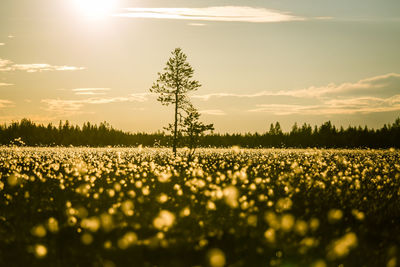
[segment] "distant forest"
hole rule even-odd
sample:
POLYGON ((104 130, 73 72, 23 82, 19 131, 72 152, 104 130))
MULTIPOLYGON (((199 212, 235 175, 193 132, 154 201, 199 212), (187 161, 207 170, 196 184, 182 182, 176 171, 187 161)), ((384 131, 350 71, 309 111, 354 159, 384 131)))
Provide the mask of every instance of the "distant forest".
MULTIPOLYGON (((400 118, 397 118, 393 124, 385 125, 380 129, 371 129, 367 127, 360 127, 337 128, 329 121, 319 126, 311 127, 308 123, 301 126, 294 124, 290 132, 283 132, 279 123, 271 124, 269 130, 264 133, 230 134, 211 134, 200 137, 199 147, 225 147, 238 146, 246 148, 271 147, 278 148, 282 147, 305 148, 309 147, 338 148, 400 148, 400 118)), ((171 145, 171 137, 163 132, 153 133, 130 133, 115 129, 105 122, 98 125, 87 122, 81 127, 77 125, 71 125, 68 121, 60 122, 58 126, 52 124, 44 125, 35 123, 27 119, 22 119, 21 121, 0 125, 0 145, 35 146, 89 146, 93 147, 116 146, 141 146, 162 147, 171 145)))

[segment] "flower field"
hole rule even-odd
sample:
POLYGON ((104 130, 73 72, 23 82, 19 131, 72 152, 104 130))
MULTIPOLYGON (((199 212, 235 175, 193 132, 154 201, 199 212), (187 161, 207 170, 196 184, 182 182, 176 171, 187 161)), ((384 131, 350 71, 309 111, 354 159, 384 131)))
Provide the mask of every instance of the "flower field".
POLYGON ((400 265, 400 154, 399 150, 334 150, 312 149, 297 150, 283 149, 205 149, 198 151, 196 159, 187 162, 182 151, 180 157, 174 158, 169 150, 160 148, 21 148, 1 147, 0 152, 0 266, 222 266, 381 266, 394 267, 400 265))

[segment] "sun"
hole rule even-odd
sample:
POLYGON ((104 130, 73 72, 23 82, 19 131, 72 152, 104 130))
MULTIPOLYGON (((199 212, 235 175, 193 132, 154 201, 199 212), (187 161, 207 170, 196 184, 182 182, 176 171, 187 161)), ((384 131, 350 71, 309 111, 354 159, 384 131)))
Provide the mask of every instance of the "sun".
POLYGON ((116 0, 74 0, 74 2, 76 6, 83 15, 94 19, 104 18, 112 14, 116 6, 116 0))

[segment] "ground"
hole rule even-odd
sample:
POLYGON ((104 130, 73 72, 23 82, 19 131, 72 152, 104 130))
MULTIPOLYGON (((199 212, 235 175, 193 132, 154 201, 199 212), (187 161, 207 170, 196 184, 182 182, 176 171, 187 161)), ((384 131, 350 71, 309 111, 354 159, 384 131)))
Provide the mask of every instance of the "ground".
POLYGON ((229 149, 201 149, 194 160, 187 161, 184 149, 176 159, 167 148, 39 148, 1 147, 0 155, 0 266, 270 266, 383 266, 394 267, 400 259, 400 152, 396 150, 338 150, 308 149, 304 150, 270 149, 247 150, 236 147, 229 149))

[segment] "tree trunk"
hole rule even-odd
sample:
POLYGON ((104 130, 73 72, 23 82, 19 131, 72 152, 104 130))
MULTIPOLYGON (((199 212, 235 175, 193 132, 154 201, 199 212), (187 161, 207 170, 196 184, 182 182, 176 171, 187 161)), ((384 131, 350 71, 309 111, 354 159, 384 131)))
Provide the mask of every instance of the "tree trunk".
POLYGON ((173 148, 173 152, 175 157, 176 157, 177 151, 177 139, 178 121, 178 89, 177 92, 175 94, 175 118, 174 131, 173 148))

